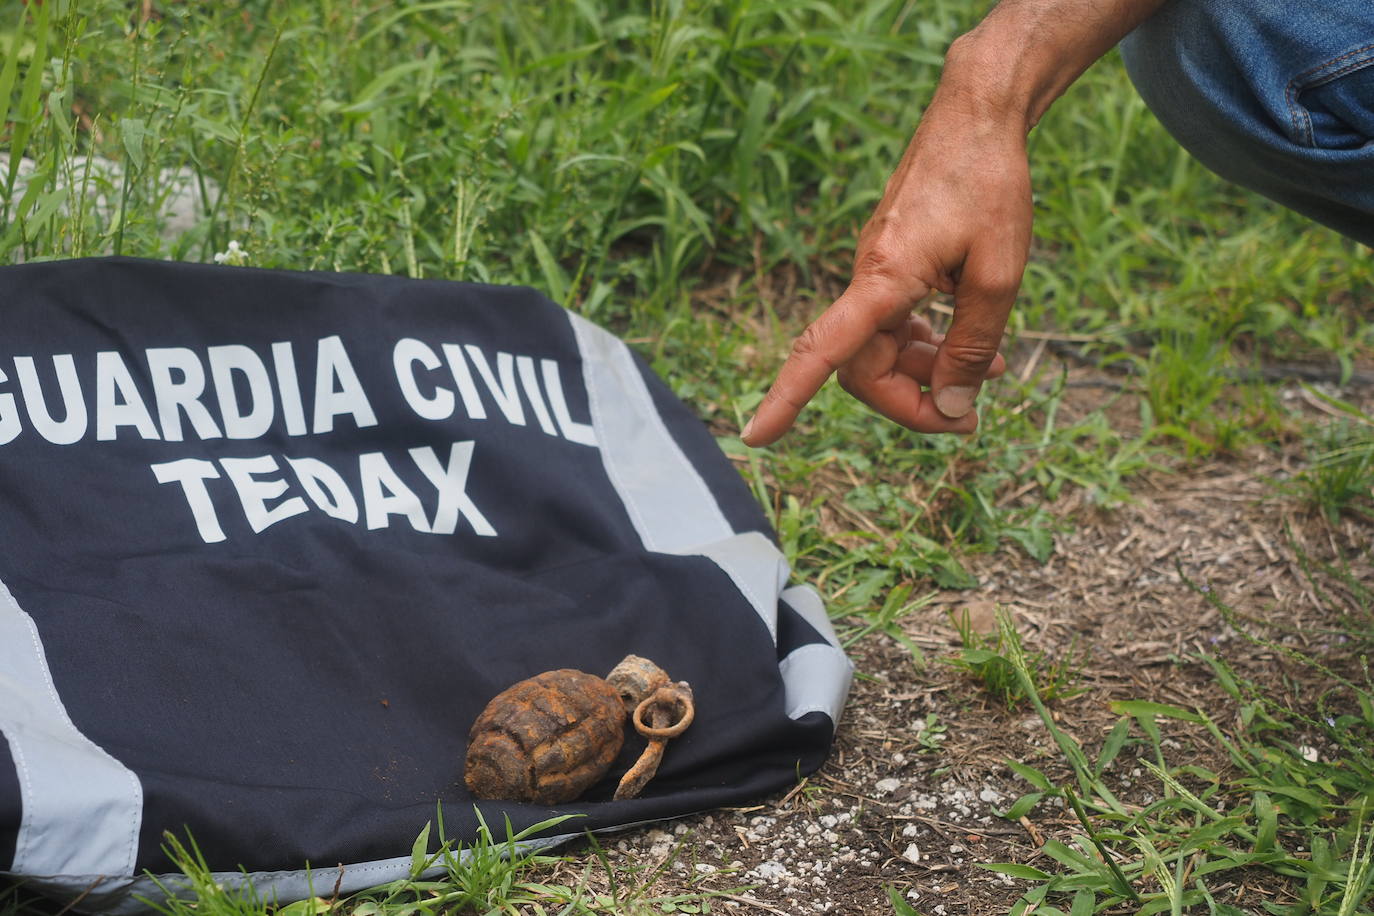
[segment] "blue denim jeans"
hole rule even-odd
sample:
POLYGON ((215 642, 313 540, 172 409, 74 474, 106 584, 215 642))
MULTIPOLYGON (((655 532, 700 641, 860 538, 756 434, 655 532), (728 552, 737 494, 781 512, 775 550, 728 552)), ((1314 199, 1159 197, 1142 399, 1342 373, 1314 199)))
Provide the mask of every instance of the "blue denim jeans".
POLYGON ((1131 77, 1147 104, 1177 140, 1208 168, 1360 241, 1374 247, 1374 0, 1171 0, 1123 41, 1120 48, 1131 77))

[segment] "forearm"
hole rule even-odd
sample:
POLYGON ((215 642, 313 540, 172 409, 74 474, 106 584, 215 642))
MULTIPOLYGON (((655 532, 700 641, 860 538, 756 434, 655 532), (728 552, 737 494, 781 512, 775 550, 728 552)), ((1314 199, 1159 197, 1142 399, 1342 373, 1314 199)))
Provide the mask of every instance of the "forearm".
POLYGON ((1031 237, 1032 203, 1025 135, 1060 94, 1118 41, 1166 0, 1003 0, 978 27, 952 44, 938 88, 871 218, 860 233, 851 285, 800 337, 742 437, 751 446, 767 445, 780 438, 833 371, 848 392, 894 421, 916 431, 970 433, 977 427, 975 400, 983 383, 1006 369, 998 348, 1023 274, 1031 237), (939 335, 912 311, 933 289, 953 294, 955 315, 946 335, 939 335))
POLYGON ((937 99, 975 110, 979 116, 1020 123, 1028 132, 1050 106, 1086 69, 1166 1, 1162 0, 1002 0, 975 29, 956 40, 950 48, 937 99))

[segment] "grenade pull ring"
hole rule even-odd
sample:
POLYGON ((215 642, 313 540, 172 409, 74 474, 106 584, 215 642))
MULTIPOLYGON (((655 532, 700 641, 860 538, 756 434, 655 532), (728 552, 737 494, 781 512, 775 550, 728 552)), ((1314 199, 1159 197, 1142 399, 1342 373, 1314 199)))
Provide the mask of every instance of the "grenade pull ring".
POLYGON ((684 681, 657 688, 654 693, 639 704, 633 712, 633 723, 638 733, 649 739, 669 739, 679 736, 693 722, 695 714, 693 694, 689 685, 684 681))
POLYGON ((694 721, 695 711, 692 690, 686 681, 658 686, 650 695, 636 706, 632 718, 636 730, 648 740, 648 744, 636 763, 624 774, 614 795, 614 800, 623 800, 637 797, 659 768, 668 740, 681 734, 694 721))

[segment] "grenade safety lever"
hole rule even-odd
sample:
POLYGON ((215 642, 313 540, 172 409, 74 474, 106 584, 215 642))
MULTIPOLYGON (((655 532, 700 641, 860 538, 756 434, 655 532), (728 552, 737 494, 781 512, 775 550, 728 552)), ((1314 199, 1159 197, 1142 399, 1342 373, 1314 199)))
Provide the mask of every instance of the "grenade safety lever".
POLYGON ((614 800, 623 800, 637 797, 659 768, 668 740, 681 734, 694 721, 695 711, 692 689, 683 681, 659 687, 635 708, 632 718, 636 730, 648 740, 648 744, 636 763, 624 774, 614 795, 614 800))

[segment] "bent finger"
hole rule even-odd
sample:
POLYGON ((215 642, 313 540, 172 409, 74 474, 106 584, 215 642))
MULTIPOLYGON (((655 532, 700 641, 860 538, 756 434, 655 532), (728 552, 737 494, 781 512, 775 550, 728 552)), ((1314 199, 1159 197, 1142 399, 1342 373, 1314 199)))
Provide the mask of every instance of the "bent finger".
POLYGON ((895 365, 896 370, 915 379, 922 385, 928 388, 930 385, 936 356, 938 351, 936 346, 930 343, 913 340, 897 354, 895 365))
MULTIPOLYGON (((910 366, 909 374, 915 374, 926 385, 930 385, 931 377, 929 369, 925 367, 928 353, 932 355, 945 340, 946 334, 934 330, 930 322, 922 316, 911 316, 908 321, 909 340, 930 345, 929 350, 916 351, 911 354, 904 353, 900 358, 901 364, 910 366)), ((985 380, 995 379, 1005 374, 1007 367, 1006 360, 1000 352, 994 358, 984 376, 985 380)))
POLYGON ((899 372, 890 372, 875 376, 861 376, 853 374, 846 368, 840 371, 838 378, 841 385, 847 392, 886 418, 916 432, 929 433, 971 433, 977 428, 977 414, 970 412, 959 418, 948 418, 936 408, 930 395, 916 379, 899 372))
MULTIPOLYGON (((927 387, 931 387, 939 343, 943 342, 943 335, 936 335, 936 339, 932 342, 913 340, 900 350, 896 358, 896 370, 916 379, 927 387)), ((995 358, 984 376, 984 380, 996 379, 1006 372, 1006 361, 1000 353, 995 358)))
MULTIPOLYGON (((907 372, 902 360, 914 352, 927 352, 933 362, 935 348, 918 340, 899 347, 899 336, 894 333, 878 332, 837 373, 839 383, 850 394, 894 422, 920 432, 971 432, 976 426, 976 416, 970 414, 956 419, 945 417, 936 410, 917 373, 907 372)), ((924 374, 928 382, 929 363, 924 374)))

